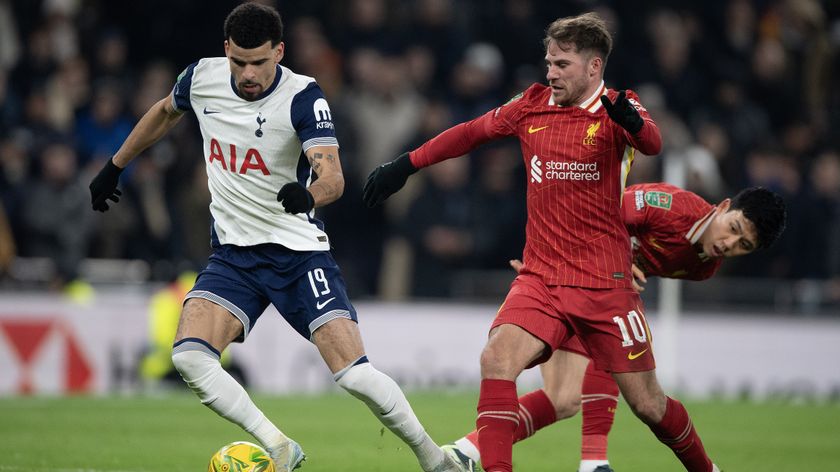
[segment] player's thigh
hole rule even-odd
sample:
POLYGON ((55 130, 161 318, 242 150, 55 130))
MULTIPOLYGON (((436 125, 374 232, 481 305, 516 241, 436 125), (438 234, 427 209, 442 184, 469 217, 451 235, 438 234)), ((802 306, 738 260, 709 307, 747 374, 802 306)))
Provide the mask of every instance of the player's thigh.
POLYGON ((493 328, 487 343, 481 355, 481 368, 482 378, 488 378, 514 380, 526 368, 543 355, 546 349, 546 344, 540 339, 516 324, 503 324, 493 328))
POLYGON ((364 355, 364 348, 359 329, 355 321, 345 318, 336 318, 321 326, 313 333, 311 338, 331 372, 335 373, 346 367, 364 355))
POLYGON ((567 417, 575 414, 579 408, 581 401, 581 390, 584 378, 589 362, 589 358, 578 353, 559 349, 553 353, 552 357, 546 362, 540 365, 545 391, 560 416, 567 417))
POLYGON ((560 287, 560 291, 568 310, 570 321, 577 335, 594 363, 596 369, 611 372, 631 372, 652 370, 655 366, 649 330, 638 294, 631 289, 617 289, 597 290, 572 287, 560 287))
POLYGON ((664 415, 667 400, 655 374, 655 370, 635 372, 612 373, 619 387, 619 390, 634 413, 648 423, 658 423, 664 415))
POLYGON ((522 356, 531 358, 525 367, 529 368, 544 362, 550 358, 553 351, 559 348, 572 334, 567 321, 551 302, 551 296, 547 288, 538 277, 520 274, 514 281, 491 326, 491 336, 482 355, 482 365, 496 364, 500 368, 514 367, 504 365, 512 362, 522 356), (512 335, 521 335, 524 343, 518 348, 507 341, 512 335), (530 346, 539 346, 538 355, 531 357, 530 346), (497 339, 492 339, 500 332, 505 335, 497 339), (518 332, 510 327, 518 328, 518 332))
POLYGON ((243 326, 240 320, 223 307, 206 299, 198 298, 190 298, 184 303, 175 337, 175 343, 185 338, 198 338, 205 341, 221 353, 230 343, 241 335, 243 331, 243 326))
MULTIPOLYGON (((269 298, 284 319, 305 339, 314 341, 314 334, 324 326, 335 320, 342 319, 355 323, 357 319, 356 311, 349 299, 344 281, 339 268, 330 253, 322 251, 307 253, 292 253, 285 257, 285 265, 277 265, 282 268, 292 266, 293 270, 281 271, 268 277, 269 281, 265 285, 269 298)), ((348 331, 352 326, 347 325, 343 331, 348 331)))

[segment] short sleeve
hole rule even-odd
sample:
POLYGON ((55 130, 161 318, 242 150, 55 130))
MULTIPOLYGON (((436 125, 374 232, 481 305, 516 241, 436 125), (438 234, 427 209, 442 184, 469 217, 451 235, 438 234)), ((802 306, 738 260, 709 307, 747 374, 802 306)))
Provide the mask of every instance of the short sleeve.
POLYGON ((643 188, 631 186, 626 189, 623 195, 623 200, 621 209, 623 224, 627 227, 631 234, 636 234, 640 229, 646 225, 648 205, 645 205, 644 196, 645 192, 643 188))
POLYGON ((190 98, 190 93, 194 70, 198 63, 197 61, 183 70, 176 80, 172 93, 174 108, 179 111, 184 112, 192 110, 190 98))
POLYGON ((296 94, 292 101, 291 108, 291 121, 302 144, 303 152, 314 146, 338 146, 334 124, 332 120, 331 111, 327 101, 321 89, 316 82, 311 82, 305 89, 296 94))

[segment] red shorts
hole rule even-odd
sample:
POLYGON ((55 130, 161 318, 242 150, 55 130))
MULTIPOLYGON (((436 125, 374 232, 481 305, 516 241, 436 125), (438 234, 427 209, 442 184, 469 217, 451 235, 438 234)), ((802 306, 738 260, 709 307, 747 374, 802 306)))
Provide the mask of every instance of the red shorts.
POLYGON ((554 350, 562 349, 586 355, 592 359, 597 369, 612 372, 628 372, 652 370, 655 366, 650 333, 642 308, 642 302, 637 293, 631 289, 593 289, 563 286, 546 286, 537 276, 526 274, 517 276, 490 329, 503 324, 511 324, 521 327, 547 344, 546 351, 531 366, 547 361, 554 350))

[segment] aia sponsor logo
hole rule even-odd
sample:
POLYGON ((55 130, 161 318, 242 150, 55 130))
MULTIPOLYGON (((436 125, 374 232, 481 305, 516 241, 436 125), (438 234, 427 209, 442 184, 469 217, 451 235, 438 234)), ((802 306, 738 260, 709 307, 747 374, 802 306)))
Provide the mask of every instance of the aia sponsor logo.
POLYGON ((212 138, 210 142, 210 152, 208 158, 208 165, 220 165, 223 170, 244 175, 251 171, 258 171, 265 175, 270 175, 270 174, 259 151, 251 147, 245 151, 244 157, 240 162, 236 145, 232 144, 229 145, 227 155, 224 154, 222 146, 217 139, 212 138))

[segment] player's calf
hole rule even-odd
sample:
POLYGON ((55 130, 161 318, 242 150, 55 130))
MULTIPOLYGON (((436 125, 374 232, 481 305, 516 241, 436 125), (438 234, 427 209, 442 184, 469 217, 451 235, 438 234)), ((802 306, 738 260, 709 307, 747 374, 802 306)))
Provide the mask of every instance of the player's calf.
POLYGON ((398 385, 390 377, 374 368, 368 361, 365 355, 334 375, 335 382, 355 397, 364 402, 379 420, 384 425, 408 445, 416 456, 423 470, 427 472, 458 472, 457 465, 451 462, 425 431, 398 385))
MULTIPOLYGON (((219 353, 205 341, 197 338, 185 338, 174 345, 172 357, 173 364, 189 387, 194 391, 202 403, 224 418, 236 424, 256 438, 274 458, 276 452, 287 447, 292 441, 284 434, 257 408, 241 385, 221 367, 219 353)), ((303 460, 303 453, 295 442, 299 454, 292 454, 293 458, 299 458, 292 468, 303 460)))

